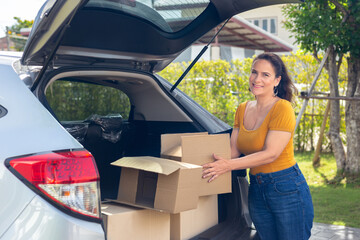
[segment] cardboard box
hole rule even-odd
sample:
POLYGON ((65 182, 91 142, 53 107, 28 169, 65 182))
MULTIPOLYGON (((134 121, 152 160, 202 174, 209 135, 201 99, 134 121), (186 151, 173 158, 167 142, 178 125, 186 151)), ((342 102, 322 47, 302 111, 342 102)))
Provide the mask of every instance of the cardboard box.
MULTIPOLYGON (((218 156, 230 159, 231 157, 230 138, 228 134, 207 135, 206 133, 194 133, 192 134, 165 134, 161 136, 161 157, 197 165, 202 165, 214 161, 213 157, 213 153, 217 154, 218 156)), ((218 194, 231 192, 231 171, 220 176, 215 180, 208 184, 208 179, 201 179, 200 191, 199 196, 218 194)))
POLYGON ((208 136, 208 132, 198 132, 196 133, 190 133, 170 134, 162 134, 161 137, 161 157, 174 160, 177 161, 182 161, 182 138, 188 136, 208 136))
POLYGON ((202 170, 201 166, 164 159, 152 157, 124 157, 110 164, 122 167, 119 186, 118 197, 116 201, 127 204, 141 207, 164 211, 171 213, 177 213, 188 210, 197 208, 197 204, 199 195, 199 187, 202 174, 202 170))
POLYGON ((183 240, 192 238, 210 228, 214 226, 218 223, 218 202, 217 195, 213 195, 209 196, 204 196, 199 198, 198 207, 197 209, 187 211, 176 214, 170 214, 170 236, 171 240, 183 240))
POLYGON ((132 239, 155 240, 166 240, 170 239, 170 215, 167 213, 163 213, 147 209, 143 209, 110 203, 106 203, 101 205, 102 216, 106 233, 109 240, 125 240, 132 239))

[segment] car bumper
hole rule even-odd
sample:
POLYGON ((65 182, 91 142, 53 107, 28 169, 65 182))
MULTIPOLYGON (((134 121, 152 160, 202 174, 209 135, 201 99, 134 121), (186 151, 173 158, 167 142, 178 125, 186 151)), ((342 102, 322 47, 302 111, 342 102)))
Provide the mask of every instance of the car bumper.
POLYGON ((0 236, 0 239, 5 240, 11 239, 12 240, 18 239, 19 240, 46 240, 50 239, 55 240, 101 240, 105 239, 104 231, 100 223, 90 222, 75 218, 64 213, 54 207, 39 196, 35 196, 32 200, 2 236, 0 236))

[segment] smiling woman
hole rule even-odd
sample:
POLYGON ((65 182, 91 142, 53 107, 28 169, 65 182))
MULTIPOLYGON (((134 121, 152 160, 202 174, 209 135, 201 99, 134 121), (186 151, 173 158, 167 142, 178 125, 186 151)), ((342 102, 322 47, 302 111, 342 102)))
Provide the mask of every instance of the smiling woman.
POLYGON ((251 217, 261 239, 273 240, 280 239, 291 239, 302 240, 309 239, 314 215, 312 202, 309 188, 294 158, 293 143, 293 137, 295 125, 295 116, 291 104, 294 88, 285 66, 280 57, 271 53, 263 53, 254 59, 249 80, 249 88, 255 97, 255 101, 250 101, 240 104, 236 112, 233 131, 231 137, 232 159, 225 159, 214 155, 215 162, 204 165, 203 178, 208 178, 212 181, 222 174, 229 171, 234 170, 250 168, 249 209, 251 217), (243 153, 245 157, 240 157, 243 153))
MULTIPOLYGON (((274 71, 272 64, 268 61, 263 59, 258 59, 260 60, 254 61, 252 68, 250 77, 249 82, 249 87, 251 92, 257 97, 259 96, 257 95, 263 95, 269 93, 273 89, 277 90, 279 84, 281 79, 281 75, 277 76, 274 71)), ((274 91, 274 97, 278 96, 276 95, 278 94, 274 91)), ((273 105, 273 102, 269 102, 268 105, 273 105)))

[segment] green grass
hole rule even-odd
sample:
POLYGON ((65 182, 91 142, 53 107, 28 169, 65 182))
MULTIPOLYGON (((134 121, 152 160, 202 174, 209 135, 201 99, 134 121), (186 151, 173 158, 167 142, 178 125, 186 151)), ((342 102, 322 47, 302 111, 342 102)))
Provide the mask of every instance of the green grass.
POLYGON ((332 154, 322 154, 320 166, 315 168, 312 165, 313 152, 306 152, 304 153, 295 153, 295 157, 309 185, 313 200, 315 215, 315 222, 347 226, 351 227, 360 228, 360 176, 347 176, 341 173, 337 172, 336 162, 332 154))

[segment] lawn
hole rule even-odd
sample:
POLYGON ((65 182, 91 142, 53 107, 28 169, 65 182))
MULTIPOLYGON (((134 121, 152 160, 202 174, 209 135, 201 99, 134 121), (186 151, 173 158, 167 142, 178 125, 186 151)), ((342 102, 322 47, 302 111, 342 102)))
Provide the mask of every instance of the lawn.
POLYGON ((321 154, 321 165, 315 169, 312 165, 313 152, 306 152, 304 153, 295 153, 295 157, 309 185, 312 195, 314 205, 315 217, 314 222, 348 226, 351 227, 360 228, 360 177, 345 177, 337 173, 336 162, 332 154, 321 154))

